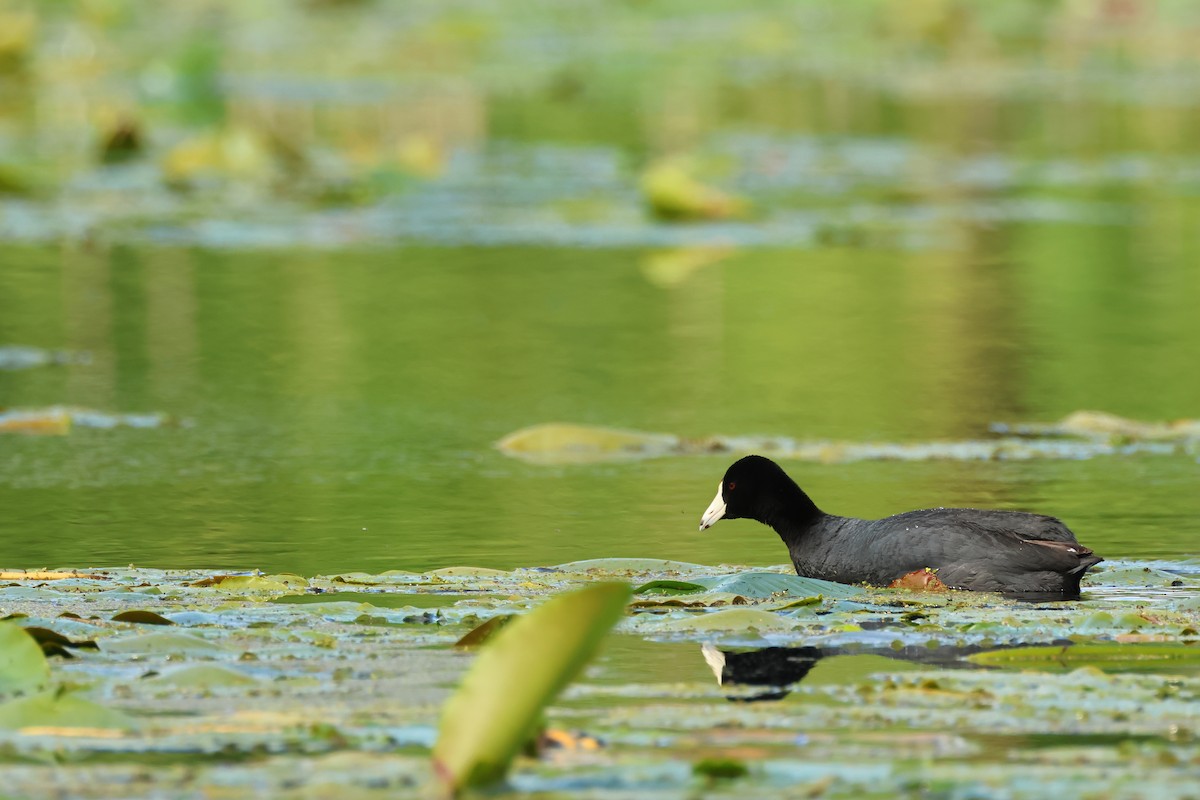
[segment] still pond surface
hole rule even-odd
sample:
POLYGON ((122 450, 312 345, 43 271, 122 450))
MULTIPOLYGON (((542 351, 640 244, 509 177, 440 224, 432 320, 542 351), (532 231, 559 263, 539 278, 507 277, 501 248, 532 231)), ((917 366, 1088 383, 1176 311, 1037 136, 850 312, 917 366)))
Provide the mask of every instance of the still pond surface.
MULTIPOLYGON (((519 463, 494 450, 493 442, 515 429, 539 422, 568 421, 683 434, 774 434, 806 439, 901 442, 985 437, 992 421, 1051 421, 1079 408, 1096 408, 1144 419, 1186 417, 1200 395, 1199 289, 1191 267, 1137 243, 1137 229, 1007 224, 979 235, 971 252, 888 252, 854 249, 758 249, 738 252, 667 289, 645 279, 646 250, 518 247, 242 252, 119 246, 107 252, 7 246, 0 281, 0 339, 89 354, 79 362, 0 372, 3 404, 14 407, 76 406, 116 413, 163 412, 174 422, 154 429, 76 427, 66 436, 4 436, 0 489, 6 564, 256 568, 305 574, 469 564, 507 568, 606 556, 642 556, 708 563, 780 564, 785 554, 774 533, 744 521, 701 534, 695 528, 730 455, 552 467, 519 463)), ((1110 558, 1180 558, 1195 554, 1200 535, 1196 456, 1182 453, 1054 461, 792 464, 791 473, 828 511, 872 517, 935 504, 1027 509, 1061 515, 1090 547, 1110 558)))
MULTIPOLYGON (((61 353, 56 364, 0 371, 0 408, 166 414, 172 424, 154 428, 74 426, 67 436, 0 435, 0 562, 9 565, 141 565, 329 572, 467 564, 511 568, 602 556, 646 556, 708 563, 767 564, 785 560, 774 534, 741 521, 701 536, 695 528, 729 455, 551 467, 511 461, 492 446, 510 431, 555 420, 701 437, 718 434, 887 443, 980 439, 995 422, 1049 422, 1088 408, 1149 421, 1200 417, 1200 249, 1194 15, 1178 6, 931 4, 920 13, 885 4, 829 9, 822 4, 582 4, 567 16, 551 3, 514 4, 182 4, 134 14, 127 9, 18 8, 0 80, 0 343, 61 353), (706 201, 725 217, 672 225, 647 212, 650 173, 715 186, 748 202, 706 201)), ((1176 453, 1057 461, 792 464, 793 474, 827 511, 872 517, 938 504, 1028 509, 1060 515, 1107 558, 1188 558, 1200 550, 1196 447, 1176 453)))

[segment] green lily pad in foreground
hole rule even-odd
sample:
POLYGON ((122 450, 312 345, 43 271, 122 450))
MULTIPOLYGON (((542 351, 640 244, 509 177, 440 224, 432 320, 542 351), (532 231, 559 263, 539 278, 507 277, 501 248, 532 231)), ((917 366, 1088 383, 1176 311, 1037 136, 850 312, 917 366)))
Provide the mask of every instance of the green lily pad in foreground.
POLYGON ((50 669, 41 648, 35 639, 18 625, 6 622, 0 622, 0 696, 9 694, 31 692, 42 688, 49 682, 50 669))
POLYGON ((600 642, 624 612, 631 593, 628 586, 621 583, 602 583, 558 596, 504 627, 485 647, 456 692, 445 704, 433 753, 435 772, 451 792, 496 781, 504 776, 513 757, 529 739, 544 708, 573 678, 593 656, 600 642))

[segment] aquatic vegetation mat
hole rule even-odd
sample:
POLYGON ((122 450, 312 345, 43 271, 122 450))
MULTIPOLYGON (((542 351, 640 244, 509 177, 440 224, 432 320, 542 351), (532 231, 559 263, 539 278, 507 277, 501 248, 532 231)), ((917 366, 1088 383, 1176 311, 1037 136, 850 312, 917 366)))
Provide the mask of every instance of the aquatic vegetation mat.
MULTIPOLYGON (((803 579, 781 568, 750 570, 647 559, 600 559, 507 571, 461 566, 427 572, 304 576, 106 568, 3 571, 0 603, 0 752, 9 796, 143 797, 220 795, 224 797, 419 796, 435 781, 430 758, 442 709, 469 666, 488 653, 489 641, 458 648, 456 643, 490 621, 522 616, 568 589, 597 589, 615 580, 637 589, 600 655, 543 714, 551 730, 536 755, 517 756, 505 792, 596 798, 723 796, 924 796, 932 786, 949 796, 995 797, 1102 796, 1189 797, 1200 774, 1196 708, 1200 706, 1200 565, 1193 562, 1106 562, 1089 575, 1082 602, 1033 604, 985 594, 866 588, 803 579)), ((469 705, 459 724, 471 725, 469 705)))
POLYGON ((1055 423, 992 424, 991 431, 1005 435, 990 439, 926 442, 855 442, 807 441, 781 436, 738 436, 718 435, 696 438, 566 423, 537 424, 513 432, 495 443, 502 453, 532 463, 550 465, 618 461, 679 455, 744 454, 757 453, 776 458, 824 463, 842 463, 869 460, 925 461, 930 460, 980 461, 1046 459, 1082 459, 1113 455, 1200 453, 1200 420, 1180 420, 1169 423, 1135 421, 1100 412, 1078 411, 1055 423))

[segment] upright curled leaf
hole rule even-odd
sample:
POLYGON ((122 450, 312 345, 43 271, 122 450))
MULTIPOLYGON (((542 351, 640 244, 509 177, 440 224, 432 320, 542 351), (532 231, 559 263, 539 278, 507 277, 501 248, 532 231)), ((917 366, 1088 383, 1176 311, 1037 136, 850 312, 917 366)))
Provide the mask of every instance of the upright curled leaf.
POLYGON ((483 649, 456 692, 445 704, 433 756, 435 772, 451 794, 465 787, 491 783, 504 777, 512 758, 533 733, 542 711, 593 657, 602 638, 621 617, 632 593, 624 583, 602 583, 558 596, 504 627, 483 649))

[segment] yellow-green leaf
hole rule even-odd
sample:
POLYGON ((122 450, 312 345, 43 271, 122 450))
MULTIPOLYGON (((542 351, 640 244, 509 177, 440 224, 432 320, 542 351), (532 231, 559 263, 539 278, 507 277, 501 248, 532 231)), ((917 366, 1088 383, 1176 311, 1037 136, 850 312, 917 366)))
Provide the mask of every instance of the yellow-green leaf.
POLYGON ((50 669, 45 657, 37 641, 18 625, 6 622, 0 622, 0 695, 37 691, 49 683, 50 669))
POLYGON ((483 649, 456 692, 445 704, 433 756, 435 771, 451 791, 496 781, 504 776, 513 757, 532 734, 542 711, 593 656, 602 638, 622 615, 632 592, 624 583, 602 583, 558 596, 506 626, 483 649))

